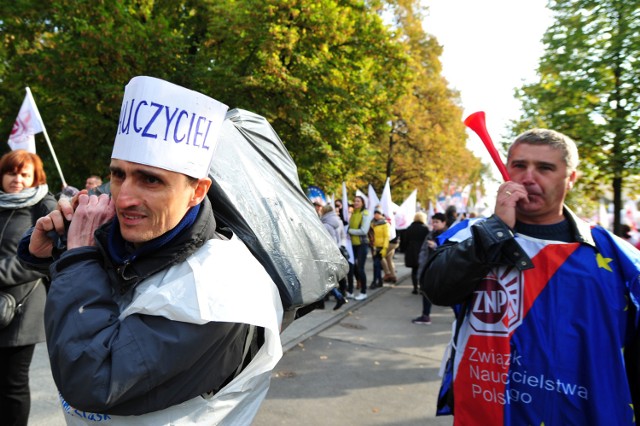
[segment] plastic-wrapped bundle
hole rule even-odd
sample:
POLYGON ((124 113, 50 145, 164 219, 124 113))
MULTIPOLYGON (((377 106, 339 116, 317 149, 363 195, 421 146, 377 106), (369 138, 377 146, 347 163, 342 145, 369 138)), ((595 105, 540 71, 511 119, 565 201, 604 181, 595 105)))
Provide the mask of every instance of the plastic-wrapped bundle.
POLYGON ((218 226, 230 228, 248 247, 251 252, 261 263, 277 285, 285 309, 290 310, 319 300, 337 284, 348 273, 348 264, 327 232, 300 186, 296 166, 279 137, 264 117, 241 109, 233 109, 227 113, 218 142, 209 173, 213 181, 209 194, 218 226))

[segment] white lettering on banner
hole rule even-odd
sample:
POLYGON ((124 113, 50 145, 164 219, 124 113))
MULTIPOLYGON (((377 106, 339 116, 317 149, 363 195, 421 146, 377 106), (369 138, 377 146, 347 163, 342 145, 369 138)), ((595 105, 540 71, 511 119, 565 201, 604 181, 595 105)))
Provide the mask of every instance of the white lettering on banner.
POLYGON ((528 364, 526 358, 522 353, 505 341, 523 322, 524 276, 514 267, 505 267, 492 270, 480 283, 474 293, 468 316, 469 332, 478 339, 465 348, 463 357, 468 361, 469 369, 461 369, 457 374, 468 374, 465 381, 469 383, 472 398, 481 400, 487 403, 504 405, 513 403, 530 404, 538 395, 552 393, 574 400, 578 398, 589 400, 589 388, 546 375, 540 372, 528 373, 527 368, 536 371, 537 367, 528 364))
POLYGON ((531 403, 533 399, 529 393, 519 391, 515 389, 509 389, 505 392, 499 391, 492 387, 490 388, 484 388, 477 384, 472 384, 472 395, 474 398, 481 397, 487 402, 493 403, 497 403, 501 405, 510 404, 513 402, 521 402, 527 404, 531 403))
POLYGON ((528 374, 527 370, 521 371, 513 371, 510 367, 523 365, 522 355, 515 350, 511 353, 498 353, 493 350, 488 351, 471 346, 467 350, 467 358, 469 362, 469 378, 471 379, 472 393, 472 398, 481 398, 487 402, 496 403, 503 405, 515 402, 530 403, 534 398, 533 390, 539 390, 561 394, 570 397, 576 396, 585 400, 589 400, 589 393, 587 388, 574 383, 565 382, 560 379, 547 377, 543 374, 528 374), (500 389, 502 384, 506 389, 500 389), (498 384, 498 388, 493 387, 498 384))
POLYGON ((126 100, 122 108, 118 125, 118 134, 128 134, 132 131, 144 138, 151 139, 161 138, 165 142, 181 143, 202 149, 209 150, 211 145, 207 142, 212 121, 206 117, 180 108, 141 99, 136 105, 136 99, 126 100))
POLYGON ((501 372, 493 370, 485 369, 480 369, 480 367, 471 365, 470 368, 470 375, 472 379, 477 379, 484 382, 489 382, 506 384, 509 383, 509 374, 506 372, 501 372))
POLYGON ((59 397, 61 402, 62 408, 65 414, 74 417, 79 417, 84 419, 95 422, 100 422, 107 421, 113 419, 107 414, 103 414, 88 412, 76 409, 72 406, 59 394, 59 397))
POLYGON ((470 353, 469 357, 469 361, 474 362, 483 362, 498 365, 502 367, 506 367, 510 366, 512 362, 518 365, 522 365, 520 362, 522 355, 519 355, 515 349, 513 354, 509 353, 495 353, 494 349, 489 352, 479 350, 477 347, 469 347, 470 353))

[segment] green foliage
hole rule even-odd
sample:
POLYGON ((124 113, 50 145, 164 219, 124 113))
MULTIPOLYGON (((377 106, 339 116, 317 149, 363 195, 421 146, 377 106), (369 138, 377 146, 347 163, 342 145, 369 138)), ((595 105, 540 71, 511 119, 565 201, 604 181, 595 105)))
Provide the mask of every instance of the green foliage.
POLYGON ((532 126, 549 127, 567 134, 577 142, 582 159, 583 177, 578 181, 579 189, 594 200, 603 196, 603 183, 612 185, 615 204, 620 207, 623 181, 640 173, 640 65, 637 58, 640 47, 640 0, 563 0, 549 2, 549 8, 555 13, 555 22, 544 35, 545 51, 538 69, 539 81, 521 88, 517 94, 523 103, 524 113, 521 121, 514 126, 514 132, 532 126))
MULTIPOLYGON (((175 35, 164 20, 151 18, 140 8, 117 1, 96 2, 68 0, 37 4, 38 15, 33 14, 29 2, 1 3, 0 16, 6 17, 0 29, 5 45, 9 66, 2 78, 2 97, 12 101, 2 103, 0 133, 8 135, 24 95, 23 86, 30 86, 68 183, 75 186, 82 184, 89 174, 106 176, 124 87, 132 76, 143 74, 174 80, 176 70, 181 69, 179 56, 175 52, 180 50, 182 38, 175 35)), ((37 150, 46 163, 50 184, 54 193, 59 186, 51 183, 59 181, 42 136, 37 136, 37 150)))
POLYGON ((450 184, 461 187, 481 180, 482 164, 466 147, 466 131, 463 122, 458 93, 449 89, 446 81, 441 75, 441 64, 439 59, 442 49, 435 38, 426 34, 422 26, 422 17, 418 2, 411 0, 397 0, 392 8, 395 18, 395 29, 408 57, 406 77, 402 82, 403 94, 393 105, 391 134, 383 140, 384 144, 381 148, 382 159, 386 160, 386 167, 380 167, 387 173, 381 177, 391 176, 391 187, 405 196, 418 187, 418 198, 425 206, 450 184))
MULTIPOLYGON (((448 90, 440 74, 440 46, 422 31, 414 1, 393 2, 396 21, 392 26, 382 19, 387 4, 379 1, 345 0, 58 0, 38 1, 19 0, 0 4, 0 134, 8 135, 24 95, 24 85, 31 88, 69 185, 81 186, 88 174, 106 175, 125 84, 135 75, 151 75, 210 95, 233 108, 243 108, 267 117, 297 163, 302 185, 316 184, 329 189, 346 180, 354 190, 371 182, 381 188, 388 172, 392 177, 392 185, 407 193, 429 181, 429 188, 440 188, 445 178, 463 181, 477 178, 475 158, 464 148, 466 137, 461 121, 457 94, 448 90), (443 156, 457 157, 453 162, 443 156)), ((41 136, 36 136, 39 154, 44 158, 51 187, 57 189, 57 174, 41 136)))

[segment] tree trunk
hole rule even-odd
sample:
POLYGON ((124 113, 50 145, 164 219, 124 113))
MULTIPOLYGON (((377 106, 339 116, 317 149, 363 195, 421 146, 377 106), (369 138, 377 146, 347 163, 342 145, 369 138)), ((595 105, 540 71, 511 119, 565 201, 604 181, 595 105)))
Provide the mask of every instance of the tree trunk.
POLYGON ((391 176, 393 165, 393 156, 394 146, 395 144, 393 138, 393 130, 392 130, 389 136, 389 146, 387 162, 386 167, 386 178, 390 178, 391 176))
POLYGON ((613 181, 613 185, 614 201, 613 199, 614 207, 614 222, 613 231, 615 235, 621 236, 621 216, 620 212, 622 208, 622 177, 614 177, 613 181))

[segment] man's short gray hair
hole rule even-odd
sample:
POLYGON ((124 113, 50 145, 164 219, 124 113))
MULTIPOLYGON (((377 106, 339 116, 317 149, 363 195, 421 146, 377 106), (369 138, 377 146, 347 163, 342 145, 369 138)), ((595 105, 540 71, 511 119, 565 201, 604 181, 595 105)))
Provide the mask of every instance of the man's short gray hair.
POLYGON ((522 143, 534 145, 547 145, 554 149, 558 149, 562 151, 564 160, 570 172, 577 169, 579 161, 579 157, 577 147, 574 141, 569 137, 559 132, 553 130, 536 128, 527 131, 517 136, 514 142, 509 148, 507 159, 508 163, 513 147, 522 143))

